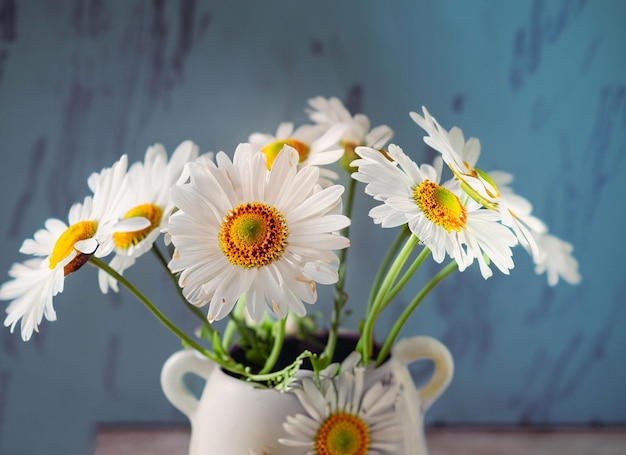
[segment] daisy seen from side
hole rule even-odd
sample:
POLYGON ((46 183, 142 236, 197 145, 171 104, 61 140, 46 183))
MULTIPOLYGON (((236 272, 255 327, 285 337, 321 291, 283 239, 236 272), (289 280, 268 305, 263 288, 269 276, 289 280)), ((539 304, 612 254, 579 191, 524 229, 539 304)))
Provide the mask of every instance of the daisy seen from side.
MULTIPOLYGON (((578 268, 578 262, 573 255, 573 245, 548 232, 548 228, 544 222, 532 214, 532 206, 529 201, 515 193, 513 189, 509 186, 513 179, 512 175, 501 171, 494 171, 489 173, 500 189, 501 193, 501 199, 504 200, 509 212, 515 214, 515 218, 520 220, 521 224, 530 230, 523 235, 532 237, 532 242, 536 248, 536 252, 532 249, 530 243, 521 243, 531 256, 535 265, 535 272, 539 274, 546 273, 548 285, 557 286, 560 277, 571 285, 580 283, 581 279, 578 268)), ((519 239, 520 233, 516 233, 519 239)))
POLYGON ((112 166, 90 176, 87 182, 94 195, 85 197, 82 203, 76 203, 69 209, 68 224, 58 219, 53 218, 46 220, 44 228, 37 231, 32 239, 25 240, 20 249, 21 253, 33 256, 22 263, 14 263, 9 273, 12 279, 0 286, 0 300, 13 300, 6 308, 7 316, 3 324, 13 330, 21 319, 21 336, 26 342, 36 332, 43 318, 52 321, 56 321, 56 312, 53 305, 53 297, 63 291, 65 278, 85 264, 91 256, 103 257, 109 254, 113 247, 112 233, 114 229, 131 231, 145 228, 146 220, 142 218, 132 218, 121 224, 117 224, 120 199, 123 197, 127 162, 125 154, 112 166))
POLYGON ((537 242, 539 246, 540 254, 539 258, 535 263, 535 272, 538 274, 546 273, 547 277, 547 281, 550 286, 556 286, 560 278, 570 284, 579 284, 582 279, 578 269, 578 262, 573 255, 573 244, 563 240, 558 237, 548 233, 544 233, 537 235, 537 242))
MULTIPOLYGON (((121 274, 135 263, 136 259, 151 249, 156 239, 166 227, 169 215, 174 208, 170 195, 170 189, 177 183, 181 183, 185 176, 183 172, 185 164, 198 158, 198 148, 192 141, 185 141, 176 148, 169 160, 165 148, 160 144, 156 144, 148 148, 143 161, 134 163, 129 169, 126 177, 127 183, 123 199, 120 203, 123 220, 139 216, 146 218, 150 224, 145 228, 135 232, 122 231, 113 233, 114 255, 109 264, 115 270, 121 274)), ((101 269, 98 277, 101 291, 106 294, 109 288, 118 292, 118 281, 101 269)))
POLYGON ((497 186, 485 172, 475 167, 480 155, 480 143, 478 139, 472 137, 466 143, 462 130, 455 126, 449 131, 440 125, 424 106, 422 116, 416 112, 411 112, 410 115, 414 122, 429 134, 423 138, 425 143, 441 154, 443 160, 468 194, 483 205, 489 208, 496 208, 500 194, 497 186))
POLYGON ((355 147, 364 146, 381 150, 393 136, 393 131, 388 125, 380 125, 372 128, 370 120, 366 115, 358 113, 353 116, 337 97, 325 98, 320 96, 310 99, 308 113, 310 120, 329 129, 337 125, 345 125, 340 139, 344 152, 341 161, 342 167, 349 170, 351 162, 358 157, 355 153, 355 147))
POLYGON ((298 161, 300 165, 314 165, 319 166, 331 164, 339 160, 343 153, 338 144, 344 127, 341 123, 328 126, 307 124, 294 128, 294 124, 290 122, 283 122, 278 127, 275 134, 253 133, 249 136, 249 142, 254 150, 260 151, 266 155, 266 166, 270 169, 277 155, 286 145, 295 149, 298 153, 298 161))
POLYGON ((536 218, 529 215, 532 208, 529 202, 517 195, 511 199, 511 192, 504 194, 490 173, 483 171, 476 166, 480 153, 480 141, 473 137, 465 141, 462 129, 455 127, 448 131, 440 125, 424 106, 422 116, 414 111, 410 113, 411 118, 429 134, 424 137, 424 142, 440 153, 444 161, 450 169, 459 183, 462 190, 484 207, 498 211, 501 217, 502 223, 512 229, 521 245, 532 255, 534 261, 538 260, 540 253, 535 239, 527 222, 532 222, 537 229, 536 218), (518 213, 517 208, 524 211, 518 213))

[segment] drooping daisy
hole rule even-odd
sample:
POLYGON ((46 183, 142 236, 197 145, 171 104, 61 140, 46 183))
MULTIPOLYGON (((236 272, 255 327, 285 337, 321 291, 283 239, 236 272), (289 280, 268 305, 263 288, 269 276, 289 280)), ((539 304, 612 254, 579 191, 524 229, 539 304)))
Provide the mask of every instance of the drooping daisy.
POLYGON ((538 259, 539 250, 531 230, 535 229, 541 232, 539 225, 541 221, 529 214, 532 207, 528 201, 510 191, 504 193, 493 177, 493 173, 488 173, 476 167, 477 162, 480 155, 480 141, 476 138, 470 138, 466 143, 462 130, 454 126, 449 132, 438 123, 423 106, 423 117, 414 111, 410 113, 412 119, 429 134, 423 138, 426 143, 439 152, 465 192, 475 200, 485 207, 498 211, 502 219, 502 223, 512 229, 521 245, 529 251, 535 261, 538 259))
POLYGON ((351 162, 358 157, 354 153, 355 148, 359 146, 365 146, 376 149, 382 149, 393 136, 393 130, 386 125, 381 125, 371 128, 371 124, 369 119, 366 115, 357 113, 353 117, 348 110, 338 98, 332 97, 327 99, 320 96, 309 100, 309 105, 312 109, 308 110, 309 118, 318 125, 324 125, 327 129, 337 125, 345 125, 341 138, 341 144, 344 149, 344 155, 341 161, 343 166, 348 169, 351 162))
POLYGON ((400 226, 407 223, 410 230, 430 250, 435 261, 441 263, 447 255, 456 260, 461 272, 476 259, 484 278, 490 277, 492 272, 484 257, 485 254, 497 268, 507 275, 513 267, 511 247, 517 244, 517 240, 510 230, 501 224, 498 213, 485 209, 470 199, 464 204, 459 196, 449 188, 440 184, 441 165, 433 166, 427 164, 419 166, 408 157, 399 146, 391 144, 388 153, 391 161, 374 149, 359 146, 355 151, 361 158, 351 164, 359 169, 351 177, 366 184, 365 192, 383 203, 370 211, 370 216, 384 228, 400 226))
POLYGON ((337 279, 338 256, 332 251, 348 247, 349 239, 335 233, 350 224, 347 217, 335 213, 341 202, 343 186, 335 185, 323 189, 318 185, 319 169, 314 166, 298 167, 298 152, 287 145, 275 158, 271 170, 267 169, 265 155, 254 151, 248 143, 237 146, 232 162, 224 152, 217 153, 216 163, 189 163, 189 182, 172 189, 172 199, 179 210, 170 217, 168 230, 176 251, 169 265, 172 272, 180 273, 179 282, 187 299, 197 307, 209 303, 208 316, 209 321, 219 320, 228 314, 240 297, 245 298, 246 307, 253 320, 260 321, 267 309, 279 317, 284 317, 289 310, 300 316, 306 313, 303 302, 313 303, 317 300, 316 283, 333 284, 337 279))
MULTIPOLYGON (((448 151, 454 162, 454 152, 457 152, 465 168, 468 172, 459 178, 459 173, 455 173, 457 183, 462 184, 464 179, 471 181, 472 175, 483 179, 486 188, 492 188, 495 192, 495 196, 489 202, 496 204, 496 208, 502 217, 502 223, 512 229, 521 244, 532 257, 536 266, 535 271, 539 274, 547 272, 549 286, 557 285, 560 276, 571 284, 578 284, 581 278, 578 272, 578 263, 572 255, 573 247, 570 243, 564 241, 548 233, 548 229, 544 222, 532 214, 532 205, 527 199, 516 193, 510 186, 514 177, 509 173, 501 171, 490 171, 486 173, 475 168, 477 162, 480 155, 480 142, 475 138, 470 138, 466 143, 462 131, 455 127, 447 135, 452 152, 448 151)), ((425 119, 420 119, 418 115, 414 114, 414 119, 420 123, 425 123, 428 117, 430 124, 431 140, 435 130, 439 133, 434 135, 440 140, 433 139, 432 145, 439 144, 443 154, 445 150, 445 132, 424 109, 425 119)))
POLYGON ((266 165, 269 170, 278 154, 286 144, 295 149, 298 153, 300 165, 313 165, 320 166, 335 163, 342 155, 343 151, 338 144, 345 126, 338 124, 327 127, 320 125, 302 125, 295 129, 293 123, 285 122, 280 124, 275 134, 254 133, 250 135, 249 142, 254 150, 258 150, 266 154, 266 165))
MULTIPOLYGON (((124 189, 123 185, 127 167, 127 158, 124 156, 111 167, 89 177, 88 184, 94 195, 85 198, 83 202, 74 204, 69 211, 68 224, 58 219, 48 219, 45 223, 45 228, 36 232, 33 239, 26 239, 19 252, 36 257, 21 263, 14 264, 9 273, 12 279, 0 286, 0 300, 13 300, 6 309, 7 315, 3 325, 11 328, 12 333, 21 318, 21 335, 25 342, 30 339, 33 331, 37 331, 43 317, 50 321, 56 320, 56 313, 53 304, 53 297, 63 290, 65 277, 79 269, 91 256, 102 257, 110 253, 113 247, 112 236, 113 229, 119 218, 117 212, 124 189)), ((135 230, 145 228, 145 218, 134 218, 118 226, 119 229, 135 230)))
POLYGON ((437 151, 441 153, 442 158, 462 185, 464 190, 483 205, 494 208, 500 195, 497 186, 486 173, 474 167, 480 154, 480 141, 476 138, 470 138, 466 143, 462 131, 457 127, 453 127, 449 132, 438 123, 435 118, 431 116, 427 109, 423 107, 424 118, 414 111, 410 113, 411 118, 429 134, 424 137, 424 142, 437 151))
MULTIPOLYGON (((198 147, 190 141, 185 141, 178 146, 168 162, 167 152, 161 144, 156 144, 148 148, 143 162, 136 162, 129 168, 127 178, 127 190, 121 204, 124 211, 122 215, 124 219, 140 216, 149 220, 150 224, 143 230, 132 232, 114 232, 113 237, 115 254, 109 265, 121 274, 135 263, 136 259, 151 249, 152 245, 166 225, 168 217, 174 207, 170 195, 170 189, 184 177, 183 172, 184 165, 198 157, 198 147)), ((118 282, 104 271, 99 270, 99 284, 102 292, 107 293, 109 287, 118 292, 118 282)))
POLYGON ((536 240, 536 236, 546 234, 548 229, 544 222, 532 214, 532 204, 526 199, 517 193, 508 185, 513 179, 512 175, 499 171, 490 171, 489 174, 493 181, 497 184, 500 191, 500 196, 498 200, 498 208, 503 220, 502 222, 513 230, 519 241, 521 246, 529 253, 535 262, 539 261, 541 255, 540 248, 536 240))
POLYGON ((293 448, 293 454, 322 455, 372 455, 395 454, 403 436, 401 427, 395 408, 399 392, 398 384, 391 378, 387 381, 379 381, 368 385, 365 380, 365 367, 348 364, 353 362, 350 357, 342 364, 340 373, 336 376, 320 376, 318 385, 313 377, 302 378, 301 386, 291 390, 298 398, 306 413, 288 417, 283 426, 290 437, 278 439, 280 443, 293 448))

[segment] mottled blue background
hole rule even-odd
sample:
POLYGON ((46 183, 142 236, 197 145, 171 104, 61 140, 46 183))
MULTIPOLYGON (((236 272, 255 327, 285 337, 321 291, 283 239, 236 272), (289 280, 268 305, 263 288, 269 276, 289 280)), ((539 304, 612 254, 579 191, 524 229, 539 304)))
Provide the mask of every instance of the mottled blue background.
MULTIPOLYGON (((142 158, 148 145, 160 141, 171 151, 181 140, 192 139, 204 150, 230 151, 252 131, 271 132, 282 120, 306 121, 302 111, 308 98, 318 95, 341 97, 351 109, 367 113, 375 124, 387 123, 397 131, 394 140, 419 161, 429 156, 418 129, 407 115, 424 104, 448 128, 456 124, 482 141, 484 169, 501 168, 516 174, 515 189, 530 199, 553 233, 574 243, 583 276, 582 285, 548 287, 544 276, 537 277, 525 252, 518 249, 514 274, 483 281, 476 268, 453 277, 416 312, 404 334, 430 334, 442 340, 452 351, 458 368, 451 387, 427 414, 429 423, 521 425, 591 425, 626 423, 626 321, 624 267, 624 189, 626 141, 626 2, 616 1, 336 1, 249 2, 52 0, 30 1, 0 0, 0 236, 0 271, 21 259, 18 246, 51 216, 66 218, 69 206, 87 193, 86 176, 127 153, 133 161, 142 158)), ((59 321, 45 324, 28 344, 6 329, 0 330, 0 454, 92 454, 96 425, 143 422, 162 424, 186 421, 162 396, 158 380, 161 364, 180 345, 126 292, 106 297, 97 293, 95 271, 87 267, 66 281, 66 291, 55 300, 59 321)), ((364 218, 354 226, 355 238, 348 284, 352 303, 360 302, 388 235, 364 218)), ((128 272, 170 315, 189 326, 166 279, 149 256, 141 261, 143 269, 128 272)), ((362 217, 373 202, 363 197, 357 209, 362 217)), ((398 300, 409 301, 411 288, 398 300)), ((424 368, 415 367, 417 380, 424 368)))

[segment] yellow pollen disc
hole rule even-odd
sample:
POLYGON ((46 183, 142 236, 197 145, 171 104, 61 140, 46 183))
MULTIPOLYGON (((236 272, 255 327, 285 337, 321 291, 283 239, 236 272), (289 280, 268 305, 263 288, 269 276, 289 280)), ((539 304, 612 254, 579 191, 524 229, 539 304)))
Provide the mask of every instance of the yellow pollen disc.
POLYGON ((284 216, 274 207, 259 202, 251 202, 234 207, 223 220, 218 237, 220 247, 231 264, 245 268, 262 267, 271 263, 281 257, 287 246, 288 227, 284 216))
POLYGON ((369 431, 367 424, 359 417, 341 412, 338 412, 328 417, 320 427, 315 439, 315 444, 316 454, 321 455, 365 455, 368 450, 370 442, 369 431))
POLYGON ((273 162, 285 145, 288 145, 292 147, 298 152, 299 158, 299 163, 305 161, 308 156, 310 150, 309 146, 295 139, 291 139, 279 140, 267 145, 260 150, 266 155, 266 166, 269 171, 271 169, 273 162))
MULTIPOLYGON (((49 259, 49 269, 54 270, 58 264, 75 251, 74 247, 75 243, 81 240, 85 240, 93 237, 97 230, 97 221, 81 221, 70 226, 60 235, 55 244, 49 259)), ((89 255, 78 252, 77 256, 64 266, 64 272, 65 276, 77 270, 88 260, 89 255)))
POLYGON ((448 231, 459 231, 466 226, 467 217, 467 213, 465 208, 457 196, 447 189, 439 185, 428 180, 425 180, 413 190, 413 195, 415 202, 429 220, 448 231))
POLYGON ((133 245, 137 244, 148 236, 152 230, 156 228, 160 224, 163 212, 160 206, 148 203, 139 205, 133 208, 126 213, 123 218, 126 219, 134 217, 144 217, 150 221, 150 225, 142 230, 130 232, 115 232, 113 235, 114 244, 119 248, 126 249, 133 245))

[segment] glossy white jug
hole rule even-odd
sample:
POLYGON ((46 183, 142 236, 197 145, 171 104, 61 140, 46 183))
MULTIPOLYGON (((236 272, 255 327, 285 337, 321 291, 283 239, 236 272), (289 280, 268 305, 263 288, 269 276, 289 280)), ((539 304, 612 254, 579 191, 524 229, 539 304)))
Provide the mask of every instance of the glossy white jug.
MULTIPOLYGON (((274 455, 289 455, 294 449, 279 444, 278 439, 290 437, 283 428, 287 416, 306 412, 294 394, 280 392, 274 389, 263 389, 224 373, 216 364, 192 350, 182 350, 172 355, 162 367, 161 382, 164 393, 170 402, 189 418, 191 425, 191 435, 189 455, 237 454, 274 455), (206 383, 200 399, 196 398, 182 380, 189 372, 205 379, 206 383)), ((424 455, 428 453, 424 433, 423 420, 425 412, 447 387, 453 375, 453 361, 448 349, 433 337, 418 336, 399 341, 393 348, 391 358, 379 368, 367 369, 366 379, 376 380, 377 375, 393 374, 402 387, 396 408, 403 426, 404 439, 397 453, 401 455, 424 455), (419 359, 430 359, 434 361, 434 372, 429 382, 417 389, 406 366, 419 359)))

